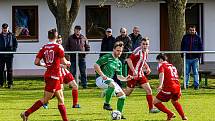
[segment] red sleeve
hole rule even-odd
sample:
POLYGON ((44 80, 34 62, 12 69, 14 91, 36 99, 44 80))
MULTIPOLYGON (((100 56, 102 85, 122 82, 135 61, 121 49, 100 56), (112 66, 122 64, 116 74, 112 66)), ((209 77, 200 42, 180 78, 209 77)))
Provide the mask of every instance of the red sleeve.
POLYGON ((133 60, 135 59, 135 54, 132 53, 129 57, 132 61, 133 60))
POLYGON ((162 66, 161 65, 158 69, 159 74, 160 73, 164 73, 164 67, 162 66))
POLYGON ((43 47, 42 50, 41 48, 36 57, 37 58, 42 59, 43 57, 43 52, 44 54, 43 50, 44 51, 43 47))

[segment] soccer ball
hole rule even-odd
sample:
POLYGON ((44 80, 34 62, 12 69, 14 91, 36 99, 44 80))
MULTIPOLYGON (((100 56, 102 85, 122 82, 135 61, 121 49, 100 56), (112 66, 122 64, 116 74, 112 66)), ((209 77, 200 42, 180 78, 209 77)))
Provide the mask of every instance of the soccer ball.
POLYGON ((121 118, 121 112, 116 110, 114 110, 113 112, 112 110, 111 116, 112 120, 120 120, 121 118))

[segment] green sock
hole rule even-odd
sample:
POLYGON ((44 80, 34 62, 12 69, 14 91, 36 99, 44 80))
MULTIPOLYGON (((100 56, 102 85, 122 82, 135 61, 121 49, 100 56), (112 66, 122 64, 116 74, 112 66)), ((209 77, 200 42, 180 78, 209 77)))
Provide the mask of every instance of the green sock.
POLYGON ((118 98, 117 105, 117 110, 121 112, 122 112, 124 105, 125 98, 118 98))
POLYGON ((114 88, 112 87, 108 87, 107 91, 106 89, 105 102, 107 104, 109 104, 113 93, 114 92, 114 88))

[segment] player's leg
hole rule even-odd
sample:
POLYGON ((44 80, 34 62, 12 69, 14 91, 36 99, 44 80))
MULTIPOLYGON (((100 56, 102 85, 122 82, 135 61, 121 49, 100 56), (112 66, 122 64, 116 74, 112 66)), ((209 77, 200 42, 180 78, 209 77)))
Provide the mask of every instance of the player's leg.
POLYGON ((127 84, 127 88, 123 91, 125 92, 126 96, 129 96, 133 91, 136 85, 136 80, 133 79, 133 80, 128 81, 127 84))
POLYGON ((125 96, 129 96, 134 90, 134 88, 127 87, 124 91, 124 93, 127 95, 125 96))
MULTIPOLYGON (((112 83, 115 88, 115 91, 117 95, 118 99, 117 104, 117 110, 121 112, 122 114, 123 110, 126 96, 122 89, 121 88, 117 83, 113 82, 112 83)), ((121 118, 125 119, 125 117, 123 117, 121 118)))
POLYGON ((160 112, 158 109, 154 108, 153 103, 152 89, 151 88, 148 82, 147 83, 141 84, 141 86, 146 92, 146 97, 148 105, 149 111, 151 113, 156 113, 160 112))
POLYGON ((40 108, 43 104, 48 102, 50 100, 54 93, 52 92, 45 91, 44 93, 44 97, 41 99, 35 102, 32 106, 32 107, 29 108, 29 109, 22 113, 20 115, 23 120, 23 121, 27 121, 28 120, 28 116, 40 108))
POLYGON ((171 94, 167 94, 162 92, 161 90, 154 99, 153 102, 153 103, 155 106, 156 107, 161 111, 167 114, 167 120, 172 120, 170 119, 175 118, 175 114, 172 112, 161 103, 164 102, 168 102, 170 100, 171 96, 171 94))
POLYGON ((80 105, 78 103, 78 86, 76 82, 75 81, 74 79, 73 81, 71 81, 68 83, 69 87, 72 87, 72 94, 73 100, 73 104, 72 108, 80 108, 80 105))
POLYGON ((180 99, 181 93, 176 93, 178 94, 172 94, 172 98, 171 101, 173 105, 179 114, 181 116, 182 120, 187 120, 187 118, 184 113, 183 109, 181 105, 178 101, 179 97, 180 99))
POLYGON ((105 97, 105 101, 103 107, 103 109, 112 111, 113 110, 111 106, 110 107, 110 102, 112 95, 114 92, 114 87, 111 85, 110 87, 109 85, 112 80, 113 82, 113 79, 108 78, 108 80, 103 80, 101 76, 97 78, 96 79, 96 84, 99 88, 103 89, 107 89, 106 92, 105 97))
POLYGON ((64 121, 68 121, 66 110, 66 108, 64 104, 64 100, 63 91, 61 90, 59 90, 55 92, 55 95, 58 100, 58 108, 60 113, 63 120, 64 121))
POLYGON ((191 69, 191 64, 190 59, 186 59, 186 79, 185 77, 186 81, 186 88, 190 87, 189 86, 190 75, 191 69))

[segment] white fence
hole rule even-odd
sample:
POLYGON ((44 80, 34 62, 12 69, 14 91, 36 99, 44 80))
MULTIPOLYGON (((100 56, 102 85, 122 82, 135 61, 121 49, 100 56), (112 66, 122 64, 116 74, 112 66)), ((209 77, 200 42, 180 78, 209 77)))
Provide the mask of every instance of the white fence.
MULTIPOLYGON (((186 75, 186 60, 185 62, 186 57, 186 53, 195 53, 210 54, 215 54, 215 51, 150 51, 149 54, 157 54, 161 53, 170 54, 183 54, 184 58, 183 56, 183 64, 184 62, 183 66, 184 66, 183 70, 184 74, 183 73, 184 79, 184 88, 186 89, 185 77, 186 75)), ((107 52, 93 51, 86 52, 74 51, 68 51, 64 53, 69 54, 76 54, 76 78, 75 76, 77 82, 78 80, 79 75, 78 66, 78 55, 79 53, 82 54, 80 53, 85 54, 93 54, 108 53, 112 53, 112 51, 109 52, 105 51, 107 52)), ((37 54, 37 52, 0 52, 0 54, 37 54)), ((128 53, 130 53, 129 51, 128 53)))

